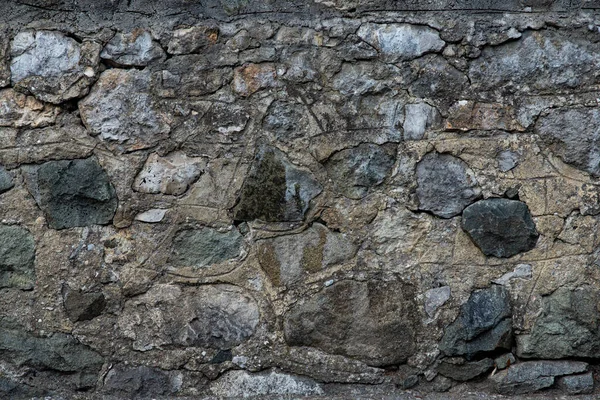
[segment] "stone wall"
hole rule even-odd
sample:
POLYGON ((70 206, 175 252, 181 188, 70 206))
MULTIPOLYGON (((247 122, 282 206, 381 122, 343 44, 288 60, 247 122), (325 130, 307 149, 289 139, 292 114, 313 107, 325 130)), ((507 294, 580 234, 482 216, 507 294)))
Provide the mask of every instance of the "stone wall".
POLYGON ((509 0, 402 0, 204 0, 7 0, 0 5, 0 398, 119 398, 294 395, 331 396, 343 393, 418 393, 478 390, 482 393, 521 394, 550 388, 551 393, 585 393, 593 390, 595 365, 600 357, 600 196, 600 1, 509 0))

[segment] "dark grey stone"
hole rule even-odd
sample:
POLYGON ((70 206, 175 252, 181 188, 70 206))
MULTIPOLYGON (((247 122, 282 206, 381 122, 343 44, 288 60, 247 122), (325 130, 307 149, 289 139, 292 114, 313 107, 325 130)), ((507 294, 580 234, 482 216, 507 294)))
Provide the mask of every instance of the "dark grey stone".
POLYGON ((30 399, 36 397, 40 397, 48 395, 47 391, 18 382, 5 377, 0 377, 0 398, 7 399, 30 399))
POLYGON ((66 312, 70 320, 74 322, 81 321, 90 320, 100 315, 103 311, 106 305, 106 301, 105 296, 101 292, 83 293, 79 291, 73 290, 65 286, 63 289, 63 300, 66 312))
POLYGON ((533 361, 516 364, 505 370, 498 373, 491 378, 496 384, 496 389, 500 394, 507 395, 517 395, 531 393, 546 388, 550 387, 555 383, 555 377, 586 372, 588 368, 588 364, 584 362, 574 361, 533 361))
POLYGON ((589 394, 593 392, 594 388, 594 380, 592 371, 587 373, 576 375, 565 376, 558 379, 558 386, 565 392, 572 395, 581 394, 589 394))
POLYGON ((489 288, 474 291, 467 302, 461 308, 459 315, 455 321, 447 327, 440 343, 440 349, 446 356, 464 356, 470 359, 479 355, 494 351, 498 349, 510 349, 512 344, 512 324, 510 300, 508 291, 504 287, 495 285, 489 288))
POLYGON ((322 192, 322 188, 309 171, 298 168, 288 160, 284 153, 273 147, 265 146, 259 150, 254 163, 240 193, 239 202, 234 208, 234 219, 238 221, 248 221, 256 219, 261 219, 268 222, 302 221, 312 199, 322 192))
POLYGON ((95 158, 86 159, 51 161, 38 166, 28 166, 24 167, 29 190, 44 213, 50 228, 57 229, 85 226, 96 224, 110 224, 117 207, 117 199, 115 190, 110 182, 107 174, 95 158))
POLYGON ((513 354, 512 353, 508 353, 496 358, 494 361, 496 367, 501 370, 506 368, 510 366, 511 365, 515 364, 516 360, 513 354))
POLYGON ((14 187, 13 177, 11 173, 7 171, 4 167, 0 166, 0 194, 5 192, 9 190, 14 187))
POLYGON ((497 198, 482 200, 466 208, 463 213, 462 227, 485 255, 499 257, 510 257, 519 253, 528 251, 534 248, 539 236, 527 205, 520 201, 497 198))
POLYGON ((474 177, 469 173, 467 164, 461 160, 449 154, 442 154, 433 152, 425 155, 417 165, 416 171, 418 187, 416 192, 419 202, 419 208, 444 218, 450 218, 460 214, 464 208, 481 196, 481 192, 474 177))
POLYGON ((116 396, 122 396, 125 398, 147 398, 155 396, 165 396, 176 392, 172 381, 167 372, 157 369, 144 366, 132 367, 120 364, 111 369, 107 374, 104 380, 103 392, 116 396))
POLYGON ((182 266, 205 267, 231 259, 239 257, 243 241, 243 237, 236 228, 226 232, 220 232, 211 228, 206 227, 198 230, 192 229, 179 231, 174 238, 173 247, 173 252, 171 260, 175 266, 182 266))
POLYGON ((284 330, 286 341, 293 346, 306 346, 315 347, 333 354, 338 354, 357 359, 373 366, 395 365, 403 363, 416 351, 415 334, 416 308, 412 287, 398 282, 384 282, 372 280, 365 282, 343 280, 337 282, 311 297, 297 302, 284 316, 284 330))
POLYGON ((374 144, 364 143, 353 148, 340 151, 331 156, 324 164, 329 176, 332 180, 337 191, 347 197, 354 199, 359 199, 367 195, 371 188, 380 184, 388 177, 392 170, 395 160, 395 146, 379 146, 374 144))
POLYGON ((442 361, 441 364, 437 367, 437 371, 444 376, 452 379, 456 381, 467 381, 482 375, 493 368, 494 364, 493 360, 489 358, 486 358, 481 360, 472 362, 467 362, 460 364, 453 363, 446 361, 442 361))
POLYGON ((18 226, 14 226, 0 225, 0 288, 11 287, 27 290, 33 289, 35 280, 35 245, 34 238, 28 230, 18 226))

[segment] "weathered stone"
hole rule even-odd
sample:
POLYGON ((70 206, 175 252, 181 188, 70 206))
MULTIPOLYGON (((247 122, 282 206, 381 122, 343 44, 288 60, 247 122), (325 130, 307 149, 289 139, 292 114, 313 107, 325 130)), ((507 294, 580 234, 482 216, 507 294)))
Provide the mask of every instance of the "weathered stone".
POLYGON ((595 176, 600 176, 600 152, 597 147, 600 140, 600 110, 596 108, 589 108, 568 108, 552 110, 547 114, 539 118, 535 126, 535 131, 563 161, 589 173, 595 176))
POLYGON ((95 158, 86 159, 74 160, 51 161, 38 166, 31 165, 23 167, 26 177, 28 187, 39 207, 43 210, 50 228, 59 229, 97 224, 110 224, 117 207, 117 200, 115 190, 110 182, 107 174, 95 158))
POLYGON ((154 286, 146 293, 127 302, 123 311, 119 316, 118 325, 124 336, 133 340, 133 348, 141 352, 167 345, 182 347, 199 347, 219 349, 230 349, 248 340, 254 333, 260 319, 260 314, 256 301, 242 290, 232 285, 205 285, 195 288, 181 288, 174 285, 160 284, 154 286))
POLYGON ((512 353, 508 353, 494 359, 494 366, 500 370, 505 369, 509 367, 514 364, 515 364, 516 360, 513 354, 512 353))
POLYGON ((485 255, 499 257, 510 257, 519 253, 528 251, 534 248, 539 236, 527 205, 521 201, 496 198, 482 200, 466 208, 463 213, 462 228, 485 255))
POLYGON ((24 290, 30 290, 34 288, 35 276, 34 260, 35 258, 35 245, 34 238, 28 230, 18 226, 0 225, 0 288, 12 287, 24 290))
POLYGON ((415 103, 407 104, 404 109, 404 121, 403 125, 404 135, 404 140, 421 140, 426 132, 431 129, 435 129, 441 122, 441 116, 438 110, 426 103, 420 102, 422 103, 415 103))
POLYGON ((103 358, 97 353, 79 342, 70 335, 62 333, 54 333, 47 337, 37 337, 17 326, 2 321, 0 325, 0 355, 3 359, 17 366, 24 366, 41 369, 47 369, 69 374, 61 374, 61 379, 72 383, 77 389, 85 389, 95 386, 98 374, 103 364, 103 358))
POLYGON ((439 346, 441 351, 448 356, 465 356, 469 359, 499 349, 510 349, 512 344, 512 324, 510 299, 508 291, 502 286, 493 285, 492 287, 475 291, 471 295, 468 301, 461 307, 459 315, 455 321, 447 327, 439 346))
POLYGON ((153 41, 152 34, 148 31, 138 28, 129 33, 116 33, 114 37, 109 41, 100 54, 101 59, 109 60, 119 66, 145 66, 153 61, 161 59, 165 57, 165 53, 157 42, 153 41))
POLYGON ((600 315, 598 308, 600 301, 600 294, 595 288, 585 287, 578 290, 574 290, 566 288, 559 288, 550 295, 542 297, 542 311, 528 335, 522 335, 518 337, 517 346, 518 356, 525 358, 542 358, 555 359, 571 357, 584 357, 595 358, 600 357, 600 330, 598 326, 600 315))
POLYGON ((5 87, 10 85, 10 62, 9 51, 10 38, 8 30, 4 28, 0 30, 0 34, 3 38, 0 38, 0 88, 5 87))
POLYGON ((205 267, 238 257, 240 254, 243 242, 243 237, 238 230, 234 228, 226 232, 221 232, 211 228, 206 227, 198 230, 191 229, 179 231, 176 235, 173 242, 173 254, 170 261, 177 266, 192 266, 196 268, 201 268, 205 267))
POLYGON ((0 166, 0 194, 1 194, 9 190, 14 187, 13 176, 10 172, 9 172, 2 166, 0 166))
POLYGON ((92 135, 99 135, 102 140, 110 142, 115 142, 128 150, 135 150, 150 147, 170 131, 169 120, 166 114, 159 111, 156 103, 150 95, 150 75, 148 71, 109 69, 102 73, 88 96, 79 103, 79 108, 83 122, 92 135))
POLYGON ((460 364, 444 361, 437 367, 437 371, 441 374, 456 381, 467 381, 475 378, 491 370, 494 365, 494 361, 488 357, 479 361, 467 362, 460 364))
POLYGON ((418 164, 416 170, 418 187, 417 188, 417 196, 419 200, 419 209, 431 212, 438 216, 445 218, 450 218, 459 214, 470 204, 482 195, 475 178, 465 162, 451 155, 433 152, 424 156, 418 164))
POLYGON ((491 379, 496 382, 496 389, 500 394, 509 395, 516 395, 534 392, 549 387, 553 385, 556 377, 561 376, 581 373, 587 371, 589 365, 585 362, 571 361, 531 361, 513 365, 509 368, 494 375, 491 379))
POLYGON ((133 367, 120 364, 110 369, 104 379, 103 392, 107 393, 113 396, 119 396, 125 398, 142 398, 171 395, 177 392, 179 384, 171 377, 167 371, 163 371, 159 369, 143 366, 133 367))
POLYGON ((492 130, 496 129, 512 131, 523 131, 524 129, 516 120, 515 113, 512 107, 497 103, 484 103, 465 100, 461 100, 454 104, 448 111, 449 115, 446 121, 446 129, 459 130, 465 131, 472 130, 492 130))
POLYGON ((341 280, 323 289, 312 297, 297 302, 284 316, 284 330, 286 341, 293 346, 307 346, 316 347, 333 354, 338 354, 357 359, 369 365, 380 366, 399 364, 405 362, 415 351, 415 307, 412 288, 399 282, 387 282, 371 280, 364 282, 349 280, 341 280))
POLYGON ((0 377, 0 396, 9 399, 27 399, 46 396, 48 394, 45 390, 33 387, 26 384, 23 384, 5 377, 0 377))
POLYGON ((355 255, 357 248, 344 234, 332 232, 320 224, 314 223, 311 228, 297 235, 288 235, 266 240, 260 242, 257 252, 260 265, 269 276, 275 285, 289 285, 301 279, 308 273, 318 272, 330 266, 346 261, 355 255))
POLYGON ((324 392, 318 383, 310 379, 287 374, 270 370, 272 371, 252 374, 245 371, 229 371, 211 384, 210 389, 215 396, 231 398, 261 397, 270 395, 281 396, 289 396, 287 395, 297 396, 323 395, 324 392))
POLYGON ((438 32, 429 27, 405 24, 378 24, 368 23, 362 25, 356 34, 366 42, 378 50, 387 61, 391 62, 395 62, 413 59, 427 53, 440 51, 445 46, 445 42, 440 39, 438 32))
POLYGON ((380 146, 373 144, 363 143, 356 147, 350 149, 346 149, 336 153, 327 160, 324 165, 337 191, 346 196, 353 199, 359 199, 367 195, 371 188, 380 184, 390 175, 395 161, 395 146, 380 146))
POLYGON ((565 392, 572 395, 581 394, 589 394, 593 392, 594 388, 594 380, 592 371, 584 374, 574 375, 560 377, 558 380, 558 386, 565 392))
POLYGON ((190 96, 200 96, 212 93, 229 84, 233 78, 233 68, 228 66, 208 68, 206 66, 207 61, 195 55, 188 56, 178 56, 168 59, 166 63, 166 67, 162 74, 161 84, 164 91, 163 97, 190 96))
POLYGON ((505 274, 501 277, 497 279, 492 280, 492 284, 493 283, 500 285, 505 285, 509 284, 511 280, 516 279, 531 279, 532 275, 532 266, 528 264, 518 264, 513 271, 509 272, 505 274))
POLYGON ((430 55, 419 58, 412 63, 414 77, 414 81, 410 82, 409 90, 413 96, 421 98, 431 98, 436 99, 444 105, 449 105, 463 97, 462 94, 469 85, 469 81, 463 72, 451 65, 447 60, 440 56, 436 55, 430 55))
POLYGON ((0 91, 0 126, 20 128, 27 127, 35 128, 42 127, 53 124, 56 120, 59 111, 58 107, 48 104, 42 103, 34 97, 25 95, 17 92, 12 89, 5 89, 0 91))
POLYGON ((515 168, 519 164, 520 158, 518 154, 509 150, 506 150, 499 153, 497 158, 498 162, 499 170, 502 172, 507 172, 515 168))
POLYGON ((237 93, 243 96, 249 96, 258 91, 267 88, 272 88, 277 86, 277 73, 274 64, 263 63, 265 64, 251 64, 236 68, 234 71, 233 80, 233 90, 237 93))
POLYGON ((148 223, 156 223, 161 222, 164 218, 168 210, 166 209, 151 209, 140 213, 135 216, 135 220, 148 223))
POLYGON ((103 311, 106 305, 106 300, 104 294, 100 292, 83 293, 77 290, 73 290, 67 286, 63 286, 63 300, 66 312, 70 320, 74 322, 90 320, 100 315, 103 311))
POLYGON ((425 300, 424 305, 425 311, 430 318, 433 318, 438 308, 445 304, 450 298, 451 294, 451 290, 449 286, 442 286, 444 287, 435 288, 428 290, 425 294, 425 300))
POLYGON ((172 39, 169 41, 167 50, 169 54, 187 54, 197 52, 203 48, 215 44, 218 39, 219 33, 218 29, 212 27, 198 26, 174 30, 172 39))
POLYGON ((149 156, 142 170, 136 177, 133 184, 133 189, 140 192, 147 193, 161 193, 169 195, 180 195, 186 192, 190 185, 198 179, 203 171, 204 163, 203 159, 199 158, 191 158, 180 152, 174 152, 162 158, 154 152, 149 156))
POLYGON ((40 100, 57 104, 87 94, 90 84, 95 80, 98 68, 100 47, 97 43, 90 41, 85 41, 81 44, 57 31, 25 31, 17 34, 11 44, 11 80, 16 89, 27 91, 40 100))
POLYGON ((240 221, 248 221, 256 219, 261 219, 268 222, 287 221, 301 221, 309 207, 311 200, 322 192, 322 188, 309 171, 301 169, 290 162, 284 153, 273 147, 265 146, 259 149, 254 163, 244 184, 241 191, 238 204, 234 208, 234 219, 240 221))

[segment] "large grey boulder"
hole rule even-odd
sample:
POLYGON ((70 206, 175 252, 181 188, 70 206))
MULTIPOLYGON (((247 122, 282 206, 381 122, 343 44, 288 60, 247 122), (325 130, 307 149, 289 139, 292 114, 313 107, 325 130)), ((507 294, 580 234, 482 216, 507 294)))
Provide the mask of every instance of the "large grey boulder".
POLYGON ((35 243, 32 234, 27 230, 19 226, 0 225, 0 288, 12 287, 24 290, 28 290, 33 289, 35 280, 35 268, 34 264, 35 256, 35 243))

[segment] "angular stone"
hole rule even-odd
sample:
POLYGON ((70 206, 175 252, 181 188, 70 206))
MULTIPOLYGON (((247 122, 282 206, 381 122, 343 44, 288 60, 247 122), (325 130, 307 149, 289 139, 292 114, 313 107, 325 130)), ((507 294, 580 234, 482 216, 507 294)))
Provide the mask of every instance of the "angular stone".
POLYGON ((98 69, 100 45, 91 41, 85 41, 81 44, 57 31, 25 31, 17 34, 11 44, 11 80, 14 87, 18 90, 22 90, 30 93, 40 100, 57 104, 87 94, 90 84, 95 80, 98 69))
POLYGON ((450 218, 459 214, 470 204, 481 196, 481 191, 472 173, 465 162, 449 154, 442 154, 433 152, 425 155, 417 165, 416 171, 418 187, 416 192, 419 200, 419 209, 432 212, 434 214, 443 218, 450 218))
POLYGON ((507 172, 515 168, 519 164, 520 158, 518 154, 509 150, 506 150, 499 153, 497 158, 498 162, 499 170, 502 172, 507 172))
POLYGON ((191 230, 193 229, 179 231, 176 235, 173 242, 173 254, 170 260, 176 266, 192 266, 196 268, 201 268, 205 267, 238 257, 240 254, 243 242, 243 237, 238 230, 234 228, 227 232, 221 232, 211 228, 206 227, 198 230, 191 230))
POLYGON ((226 373, 210 385, 210 389, 212 393, 220 398, 239 398, 252 397, 275 396, 314 396, 323 395, 324 392, 318 383, 308 378, 291 375, 271 370, 267 372, 255 373, 254 374, 244 371, 230 371, 226 373))
POLYGON ((99 135, 102 140, 115 143, 128 150, 135 150, 150 147, 170 131, 169 116, 159 111, 157 105, 150 95, 150 73, 146 71, 114 69, 110 69, 103 72, 88 96, 79 102, 79 109, 84 123, 92 135, 99 135))
POLYGON ((5 87, 10 85, 10 68, 9 61, 10 63, 9 51, 10 37, 8 29, 4 28, 0 30, 0 88, 5 87))
POLYGON ((153 61, 164 58, 165 54, 159 44, 153 40, 151 33, 149 31, 138 28, 129 33, 116 33, 114 37, 109 41, 100 54, 101 59, 109 60, 119 66, 135 66, 142 67, 147 65, 153 61))
POLYGON ((498 198, 482 200, 466 208, 463 213, 462 228, 486 256, 508 257, 534 249, 539 236, 527 205, 521 201, 498 198))
POLYGON ((509 368, 494 375, 491 379, 496 382, 496 389, 500 394, 507 395, 517 395, 531 393, 549 387, 553 385, 556 377, 566 375, 576 374, 586 372, 588 368, 588 364, 584 362, 574 361, 547 361, 533 361, 520 363, 513 365, 509 368))
POLYGON ((218 29, 212 27, 198 26, 174 30, 172 39, 169 41, 167 50, 169 54, 185 54, 194 53, 208 46, 213 45, 217 42, 219 35, 218 29))
POLYGON ((149 156, 142 170, 136 177, 133 184, 133 189, 139 192, 146 193, 161 193, 169 195, 180 195, 186 192, 190 185, 196 181, 202 173, 205 163, 202 158, 191 158, 180 152, 174 152, 162 158, 154 152, 149 156))
POLYGON ((587 373, 576 375, 565 376, 558 379, 558 385, 562 390, 568 394, 572 395, 583 394, 589 394, 593 392, 594 388, 594 380, 592 371, 587 373))
POLYGON ((395 153, 396 149, 395 146, 380 146, 368 143, 362 143, 356 147, 345 149, 336 153, 327 160, 324 165, 330 178, 331 178, 337 191, 347 197, 354 199, 359 199, 367 195, 371 188, 381 184, 391 173, 396 158, 395 153))
POLYGON ((33 387, 26 384, 22 384, 17 381, 12 380, 5 377, 0 377, 0 396, 7 399, 26 399, 42 397, 46 396, 48 394, 45 390, 33 387))
POLYGON ((509 272, 505 274, 501 277, 491 282, 499 285, 505 285, 509 284, 511 280, 516 279, 532 279, 532 266, 528 264, 518 264, 513 271, 509 272))
POLYGON ((9 190, 14 187, 13 176, 10 172, 9 172, 2 166, 0 166, 0 194, 1 194, 9 190))
POLYGON ((86 346, 80 343, 70 335, 62 333, 54 333, 47 337, 37 337, 15 325, 10 325, 4 321, 0 327, 0 354, 3 359, 19 367, 24 366, 44 370, 60 371, 61 378, 68 382, 72 382, 79 389, 85 389, 95 386, 97 378, 104 361, 100 355, 86 346))
POLYGON ((259 150, 254 163, 245 181, 240 194, 238 203, 234 208, 234 219, 238 221, 250 221, 256 219, 261 219, 268 222, 289 221, 301 221, 309 207, 311 200, 321 193, 322 187, 308 170, 301 169, 290 162, 284 153, 273 147, 265 146, 259 150))
POLYGON ((413 59, 427 53, 440 51, 445 46, 445 42, 440 39, 438 32, 431 28, 425 26, 404 24, 382 24, 366 23, 361 26, 357 33, 359 37, 379 51, 388 62, 395 62, 413 59))
POLYGON ((364 282, 349 280, 341 280, 325 288, 309 298, 296 302, 284 316, 284 332, 287 343, 292 346, 308 346, 318 348, 330 353, 342 355, 359 360, 369 365, 376 366, 394 365, 403 363, 416 351, 415 332, 416 308, 414 302, 413 288, 397 281, 389 282, 371 280, 364 282))
POLYGON ((60 109, 55 106, 41 102, 34 97, 25 95, 17 92, 12 89, 5 89, 0 91, 0 126, 19 128, 27 127, 38 128, 54 124, 60 109))
POLYGON ((403 126, 404 134, 404 140, 421 140, 426 132, 431 129, 435 129, 441 122, 441 116, 438 110, 426 103, 412 103, 405 106, 404 112, 405 114, 403 126))
POLYGON ((249 96, 258 91, 267 88, 272 88, 278 86, 277 78, 277 74, 274 64, 264 63, 262 64, 249 64, 235 69, 233 79, 233 90, 238 94, 245 96, 249 96))
POLYGON ((163 371, 159 369, 142 366, 133 367, 120 364, 114 367, 106 374, 102 391, 114 396, 121 396, 124 398, 147 398, 151 397, 171 395, 177 392, 179 386, 167 371, 163 371))
POLYGON ((598 145, 600 138, 600 110, 596 108, 584 107, 580 108, 569 108, 555 109, 540 117, 535 126, 535 131, 549 146, 553 152, 561 158, 564 162, 589 173, 596 177, 600 175, 600 152, 598 145))
POLYGON ((31 233, 27 230, 19 226, 0 225, 0 288, 12 287, 24 290, 30 290, 34 288, 35 276, 35 242, 31 233))
POLYGON ((107 174, 95 158, 55 161, 47 162, 38 166, 30 165, 23 167, 28 187, 38 205, 44 213, 50 228, 59 229, 98 224, 102 225, 110 223, 117 208, 117 199, 115 190, 110 182, 107 174))
POLYGON ((442 286, 444 287, 434 288, 429 290, 425 292, 425 300, 424 307, 427 314, 430 318, 433 318, 437 309, 446 303, 450 299, 451 293, 451 288, 448 286, 442 286))
POLYGON ((444 58, 438 55, 428 55, 420 58, 412 63, 414 78, 411 82, 409 88, 410 93, 416 97, 437 99, 445 105, 449 105, 462 98, 462 94, 465 89, 470 86, 468 78, 459 70, 452 65, 444 58))
POLYGON ((500 370, 505 369, 509 367, 514 364, 515 364, 516 360, 513 354, 512 353, 508 353, 496 358, 494 361, 495 366, 500 370))
POLYGON ((448 111, 449 115, 446 121, 446 129, 467 131, 470 130, 495 130, 522 131, 525 129, 517 122, 514 110, 509 106, 498 103, 485 103, 462 100, 454 104, 448 111))
POLYGON ((598 304, 600 304, 600 294, 597 289, 590 287, 585 287, 578 290, 559 288, 550 295, 542 297, 542 311, 528 335, 522 335, 518 337, 517 346, 518 356, 525 358, 544 358, 555 359, 573 357, 600 358, 600 331, 598 327, 600 320, 600 314, 598 310, 598 304))
POLYGON ((462 382, 470 380, 482 375, 493 368, 494 364, 493 360, 489 358, 486 358, 481 360, 472 362, 467 362, 460 364, 453 363, 446 361, 442 361, 440 365, 437 368, 438 373, 453 380, 462 382))
POLYGON ((475 291, 471 295, 467 303, 461 306, 460 312, 456 320, 446 328, 439 346, 440 350, 447 356, 464 356, 470 359, 479 355, 494 351, 498 349, 510 349, 512 344, 512 324, 510 299, 508 291, 502 286, 493 285, 492 287, 475 291))
POLYGON ((74 322, 90 320, 100 315, 103 311, 106 305, 106 300, 104 294, 100 292, 83 293, 79 291, 70 289, 68 286, 63 286, 63 300, 66 312, 70 320, 74 322))
POLYGON ((314 223, 310 228, 299 234, 282 236, 272 239, 261 241, 257 250, 259 263, 275 285, 289 285, 302 279, 306 274, 319 272, 328 267, 345 261, 353 257, 358 249, 344 234, 332 232, 320 224, 314 223))

